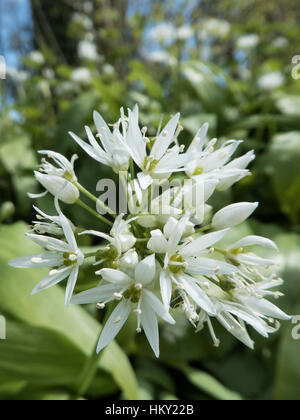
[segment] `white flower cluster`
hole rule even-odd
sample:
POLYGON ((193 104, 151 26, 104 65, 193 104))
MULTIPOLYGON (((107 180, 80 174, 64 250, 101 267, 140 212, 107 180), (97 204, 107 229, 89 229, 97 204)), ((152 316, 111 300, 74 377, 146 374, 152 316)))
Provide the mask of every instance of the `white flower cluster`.
MULTIPOLYGON (((154 137, 149 136, 147 127, 139 127, 139 110, 137 106, 126 115, 122 108, 119 121, 110 127, 96 111, 94 117, 97 136, 86 126, 87 142, 70 133, 77 144, 94 160, 110 167, 121 176, 129 201, 129 215, 115 215, 110 211, 105 219, 110 226, 110 232, 106 233, 96 229, 79 233, 93 236, 99 242, 95 253, 84 254, 76 242, 76 227, 61 213, 59 200, 68 204, 79 203, 80 193, 93 197, 78 181, 74 171, 75 156, 71 162, 57 153, 46 151, 40 152, 53 160, 56 166, 43 159, 40 171, 35 173, 37 179, 55 199, 58 216, 50 216, 35 208, 38 214, 29 238, 44 248, 46 252, 13 260, 10 265, 21 268, 49 267, 51 271, 35 288, 33 294, 67 279, 66 304, 95 304, 99 310, 110 306, 111 313, 102 331, 98 347, 98 353, 116 337, 132 312, 137 317, 137 332, 144 332, 156 356, 159 357, 159 337, 158 318, 174 325, 177 311, 182 311, 198 332, 207 324, 215 347, 220 345, 213 324, 217 321, 246 346, 253 348, 254 344, 247 331, 246 323, 266 338, 278 329, 278 320, 288 320, 288 316, 266 298, 281 297, 281 293, 271 290, 283 283, 276 275, 273 260, 260 257, 251 251, 254 245, 277 250, 276 245, 269 239, 256 236, 248 236, 227 247, 220 245, 232 228, 244 222, 257 209, 258 203, 235 203, 214 213, 208 201, 216 190, 225 190, 249 174, 248 165, 255 157, 253 150, 238 158, 232 159, 241 141, 231 140, 217 147, 217 139, 207 141, 208 125, 202 126, 188 148, 180 145, 178 139, 182 128, 179 124, 180 115, 176 114, 154 137), (100 277, 98 287, 73 295, 80 268, 85 261, 95 265, 95 275, 100 277), (171 186, 155 197, 152 196, 153 187, 162 187, 171 180, 177 180, 176 186, 171 186), (132 202, 139 203, 138 211, 132 202)), ((99 214, 90 209, 94 216, 99 214)))

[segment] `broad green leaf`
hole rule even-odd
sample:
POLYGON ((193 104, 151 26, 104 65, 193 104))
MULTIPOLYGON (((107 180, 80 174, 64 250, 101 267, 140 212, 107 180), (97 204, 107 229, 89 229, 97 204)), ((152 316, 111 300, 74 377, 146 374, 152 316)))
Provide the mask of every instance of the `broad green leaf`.
POLYGON ((26 325, 20 323, 7 321, 7 339, 0 343, 0 371, 16 380, 25 381, 31 385, 71 387, 74 383, 78 374, 86 360, 84 353, 66 337, 54 330, 26 325))
POLYGON ((236 393, 226 388, 212 376, 204 372, 201 372, 195 369, 189 369, 189 367, 186 371, 188 379, 197 387, 209 395, 219 400, 228 401, 237 401, 242 400, 242 397, 236 393))
MULTIPOLYGON (((300 354, 299 350, 300 346, 300 339, 297 339, 299 335, 298 321, 297 323, 286 328, 279 347, 279 351, 277 371, 275 383, 275 388, 274 397, 278 400, 299 400, 300 378, 300 354)), ((300 304, 297 305, 294 313, 300 315, 300 304)))
MULTIPOLYGON (((100 326, 82 307, 64 307, 64 293, 58 285, 34 297, 30 296, 31 291, 45 273, 43 270, 18 270, 8 267, 8 262, 12 259, 24 255, 40 252, 40 249, 33 245, 24 236, 27 227, 22 223, 18 223, 12 226, 0 226, 0 250, 1 280, 0 311, 31 325, 53 329, 68 337, 86 355, 90 355, 93 350, 100 331, 100 326)), ((103 353, 100 364, 103 369, 109 371, 128 399, 136 399, 138 395, 136 379, 127 356, 114 341, 103 353)))
POLYGON ((300 153, 300 132, 288 132, 290 133, 281 134, 274 137, 269 153, 267 154, 265 163, 267 172, 271 177, 274 189, 282 210, 290 217, 293 222, 297 223, 300 219, 300 202, 299 198, 300 192, 300 175, 299 171, 300 153))

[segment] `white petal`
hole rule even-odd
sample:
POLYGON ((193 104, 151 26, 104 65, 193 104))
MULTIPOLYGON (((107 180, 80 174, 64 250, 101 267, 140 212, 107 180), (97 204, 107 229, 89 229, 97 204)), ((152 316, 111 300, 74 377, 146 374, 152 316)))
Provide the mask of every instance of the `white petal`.
POLYGON ((52 268, 61 266, 63 263, 63 258, 59 255, 51 253, 42 253, 42 254, 26 256, 15 259, 14 260, 9 262, 9 266, 16 268, 52 268), (33 260, 37 261, 36 263, 32 262, 33 260), (37 262, 40 260, 41 260, 41 262, 37 262))
POLYGON ((78 199, 80 195, 77 187, 67 180, 61 177, 52 175, 48 175, 35 171, 34 173, 37 180, 40 184, 54 196, 59 198, 62 201, 68 204, 74 204, 78 199))
POLYGON ((243 264, 253 266, 259 266, 266 267, 271 266, 276 264, 276 262, 275 261, 270 259, 266 259, 259 257, 255 255, 249 254, 239 254, 234 258, 241 264, 243 264))
POLYGON ((137 265, 135 272, 135 276, 136 282, 146 285, 150 283, 154 280, 156 272, 156 265, 155 254, 152 255, 146 258, 137 265))
POLYGON ((88 138, 89 141, 91 145, 94 150, 94 152, 99 158, 104 163, 108 165, 110 164, 111 160, 110 161, 110 156, 101 148, 94 136, 91 130, 87 125, 85 128, 88 138))
POLYGON ((49 288, 57 284, 67 278, 70 274, 72 270, 72 267, 67 267, 58 271, 56 275, 51 276, 50 274, 39 283, 35 287, 32 292, 31 295, 33 295, 49 288))
POLYGON ((92 230, 88 230, 90 231, 85 231, 80 233, 80 235, 91 235, 99 237, 106 240, 110 242, 112 241, 112 238, 108 235, 104 233, 92 230))
POLYGON ((126 274, 118 270, 110 269, 103 269, 96 273, 100 275, 101 275, 104 280, 110 283, 111 283, 119 285, 127 285, 131 283, 132 279, 126 274))
POLYGON ((139 172, 137 176, 140 186, 142 190, 147 190, 152 183, 153 183, 153 178, 148 174, 144 174, 143 172, 139 172))
POLYGON ((109 166, 110 165, 110 161, 105 157, 101 153, 101 155, 91 146, 78 137, 77 135, 71 132, 68 133, 71 135, 71 136, 82 149, 91 157, 95 160, 99 162, 109 166))
POLYGON ((45 191, 45 192, 38 194, 27 193, 28 197, 32 199, 36 199, 45 197, 48 193, 48 191, 45 191))
POLYGON ((181 240, 186 228, 186 226, 190 216, 187 212, 180 220, 177 224, 176 228, 174 229, 168 242, 168 251, 169 255, 172 255, 176 253, 177 249, 178 246, 181 240))
POLYGON ((181 249, 180 254, 180 255, 185 256, 197 256, 203 252, 204 250, 209 248, 213 245, 222 240, 229 231, 231 229, 225 229, 223 230, 207 234, 195 240, 188 245, 181 249))
POLYGON ((214 274, 227 275, 232 274, 238 271, 237 267, 222 261, 206 258, 187 258, 188 267, 185 271, 189 274, 194 275, 205 275, 209 276, 214 274))
POLYGON ((180 280, 180 281, 184 288, 186 292, 194 301, 199 307, 205 311, 211 316, 215 316, 216 314, 216 310, 214 305, 207 295, 196 283, 193 278, 190 277, 185 275, 179 276, 180 280))
POLYGON ((143 299, 141 307, 142 312, 141 317, 141 323, 144 330, 146 336, 154 353, 157 358, 159 357, 159 337, 158 324, 157 320, 156 315, 153 309, 145 299, 143 299))
POLYGON ((60 207, 57 198, 55 198, 55 206, 60 218, 60 223, 64 232, 66 238, 72 250, 75 252, 77 251, 77 244, 73 230, 73 229, 70 222, 64 215, 60 209, 60 207))
POLYGON ((242 223, 255 211, 258 206, 258 203, 248 203, 239 203, 227 206, 218 212, 214 217, 212 222, 212 226, 216 229, 223 229, 228 227, 232 227, 238 225, 242 223))
POLYGON ((162 299, 165 307, 169 312, 172 293, 172 281, 170 276, 166 270, 162 270, 160 276, 160 286, 162 299))
POLYGON ((70 304, 71 300, 74 290, 77 280, 79 271, 79 267, 77 265, 72 271, 69 277, 66 290, 65 300, 65 304, 68 305, 70 304))
POLYGON ((146 143, 144 140, 140 130, 137 118, 137 114, 129 110, 129 123, 127 137, 127 142, 129 149, 130 154, 137 165, 142 169, 146 155, 146 143))
POLYGON ((271 240, 270 239, 259 236, 247 236, 240 240, 230 247, 230 250, 234 250, 239 248, 243 248, 249 246, 261 246, 273 249, 277 251, 278 251, 278 248, 276 244, 271 240))
POLYGON ((173 217, 170 217, 167 223, 165 224, 164 229, 164 234, 165 238, 169 239, 171 236, 174 230, 175 229, 176 229, 178 222, 178 220, 173 217))
POLYGON ((228 324, 231 328, 231 329, 230 333, 236 338, 248 347, 253 350, 254 348, 254 342, 250 337, 246 329, 242 325, 240 326, 235 323, 232 318, 230 314, 225 313, 221 313, 222 317, 219 317, 218 320, 226 329, 228 324))
POLYGON ((153 147, 151 151, 151 156, 153 156, 156 161, 160 161, 160 160, 163 156, 173 141, 176 128, 178 124, 180 116, 179 112, 178 114, 177 114, 173 117, 162 131, 155 142, 153 147))
POLYGON ((224 306, 228 312, 229 312, 233 315, 241 319, 254 328, 258 333, 266 338, 268 338, 269 328, 268 324, 264 321, 259 318, 259 317, 252 314, 248 311, 240 305, 236 304, 232 304, 228 303, 230 304, 225 304, 224 306))
POLYGON ((151 238, 148 243, 147 246, 148 249, 158 254, 163 254, 167 252, 168 243, 165 237, 161 231, 159 230, 155 230, 151 232, 151 238))
POLYGON ((120 302, 112 313, 105 325, 102 331, 99 342, 97 348, 97 354, 104 348, 115 338, 122 328, 127 320, 129 316, 131 308, 131 304, 130 301, 124 300, 120 302))
POLYGON ((273 317, 277 319, 285 320, 289 320, 292 318, 286 314, 282 311, 276 306, 267 300, 265 299, 259 299, 255 297, 245 296, 239 296, 239 300, 245 305, 252 309, 255 312, 269 317, 273 317))
POLYGON ((50 246, 49 250, 55 250, 55 251, 64 253, 66 252, 70 252, 70 245, 58 239, 41 235, 31 234, 27 234, 26 236, 30 238, 32 241, 45 248, 46 249, 50 246))
POLYGON ((102 141, 103 146, 107 153, 111 153, 112 149, 112 143, 110 140, 112 136, 111 130, 110 129, 103 118, 102 117, 98 112, 94 111, 93 118, 94 116, 94 122, 96 126, 98 134, 100 135, 101 143, 102 141))
POLYGON ((171 324, 175 324, 176 323, 169 313, 166 309, 166 308, 158 298, 151 292, 145 289, 144 288, 143 293, 144 299, 146 300, 150 307, 152 307, 155 312, 166 322, 171 324))
POLYGON ((208 132, 209 126, 208 122, 207 124, 206 122, 198 131, 195 137, 188 150, 188 152, 191 152, 191 156, 196 150, 196 152, 201 153, 201 152, 203 149, 204 143, 208 132))
POLYGON ((115 284, 105 284, 107 285, 100 286, 96 288, 91 289, 78 294, 71 299, 71 304, 89 304, 101 302, 106 302, 114 300, 113 294, 120 291, 120 286, 115 284))

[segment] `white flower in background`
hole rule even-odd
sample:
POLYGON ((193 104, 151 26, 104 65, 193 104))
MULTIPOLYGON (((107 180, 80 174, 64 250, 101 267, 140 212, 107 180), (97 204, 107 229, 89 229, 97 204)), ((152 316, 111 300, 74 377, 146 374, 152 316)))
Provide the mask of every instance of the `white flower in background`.
POLYGON ((93 23, 91 19, 85 14, 76 12, 76 13, 73 14, 72 19, 73 22, 79 24, 85 29, 90 32, 93 28, 93 23))
POLYGON ((91 80, 92 80, 92 76, 91 72, 88 68, 82 67, 83 68, 78 68, 73 71, 71 75, 71 80, 74 82, 82 84, 90 84, 91 80))
POLYGON ((16 83, 23 83, 27 80, 29 76, 27 71, 23 70, 20 70, 14 67, 7 67, 6 72, 7 77, 9 77, 16 83))
POLYGON ((279 37, 273 40, 272 45, 274 48, 281 49, 288 47, 290 42, 289 41, 287 38, 283 37, 279 37))
POLYGON ((177 63, 177 59, 171 55, 166 51, 162 50, 156 50, 148 52, 147 52, 144 56, 146 60, 147 60, 154 63, 163 64, 169 66, 175 66, 177 63))
POLYGON ((78 45, 78 55, 80 59, 93 61, 97 61, 98 57, 99 57, 98 54, 96 45, 94 43, 87 41, 81 41, 78 45))
POLYGON ((155 26, 150 30, 149 35, 152 40, 156 42, 166 43, 170 43, 175 39, 176 35, 176 29, 171 23, 163 22, 161 23, 160 23, 155 26))
POLYGON ((284 85, 285 81, 284 75, 280 72, 272 72, 264 75, 260 77, 258 81, 258 85, 262 90, 269 91, 277 89, 284 85))
POLYGON ((115 70, 113 66, 111 64, 105 63, 107 64, 104 64, 102 68, 102 72, 108 75, 112 75, 115 74, 115 70))
POLYGON ((55 166, 44 158, 42 160, 40 171, 35 171, 34 173, 37 180, 46 190, 43 194, 28 194, 30 198, 37 198, 45 196, 48 192, 62 201, 68 204, 74 204, 79 198, 79 190, 73 183, 77 181, 77 178, 74 171, 74 165, 75 161, 78 157, 75 154, 69 162, 62 154, 50 151, 39 151, 40 154, 45 155, 49 158, 51 158, 57 166, 55 166))
POLYGON ((192 37, 193 35, 193 29, 191 26, 187 25, 180 26, 182 27, 177 28, 177 39, 181 40, 183 41, 188 39, 192 37))
POLYGON ((43 54, 39 51, 32 51, 32 52, 28 54, 28 59, 34 63, 40 66, 44 64, 45 62, 45 60, 43 54))
POLYGON ((94 122, 98 132, 97 137, 99 141, 96 140, 91 130, 88 126, 85 127, 88 138, 90 144, 86 143, 75 134, 71 132, 69 133, 79 146, 90 156, 97 161, 112 168, 117 173, 128 170, 130 158, 129 154, 126 150, 125 144, 128 133, 127 132, 127 123, 124 116, 119 123, 114 125, 112 132, 100 114, 95 111, 94 114, 94 122), (121 133, 119 125, 120 126, 121 121, 123 132, 121 133), (99 143, 100 140, 101 146, 99 143))
POLYGON ((238 39, 236 44, 238 49, 242 49, 247 50, 253 49, 257 47, 260 41, 260 39, 258 35, 256 34, 246 34, 248 35, 244 35, 239 38, 238 39))
POLYGON ((127 320, 134 307, 134 312, 137 317, 137 332, 141 332, 143 329, 152 349, 157 357, 159 357, 159 336, 157 315, 163 319, 167 323, 174 324, 175 322, 163 305, 151 290, 151 286, 155 278, 156 272, 156 265, 155 256, 151 255, 136 265, 131 276, 124 273, 118 270, 106 269, 100 270, 97 274, 101 275, 104 282, 105 283, 96 288, 79 294, 72 299, 72 303, 77 304, 98 303, 98 308, 104 308, 107 303, 115 300, 120 302, 113 311, 106 323, 102 331, 96 352, 99 352, 109 344, 118 334, 127 320))
POLYGON ((65 81, 61 83, 56 87, 56 91, 58 95, 63 95, 72 93, 76 92, 77 88, 77 86, 74 82, 70 81, 65 81))
POLYGON ((231 26, 229 22, 225 20, 212 18, 208 18, 210 19, 207 19, 202 23, 200 33, 200 37, 203 39, 207 38, 207 36, 211 36, 223 39, 224 38, 225 38, 229 35, 231 28, 231 26))
POLYGON ((71 224, 61 211, 57 200, 55 200, 58 216, 50 218, 58 225, 61 226, 65 237, 65 241, 48 236, 32 234, 27 234, 28 238, 45 249, 44 253, 19 258, 12 261, 9 265, 16 268, 37 268, 46 267, 52 269, 47 277, 46 277, 33 289, 32 294, 45 290, 61 282, 68 278, 65 300, 67 306, 69 304, 78 278, 79 268, 84 263, 84 256, 80 249, 78 248, 71 224))

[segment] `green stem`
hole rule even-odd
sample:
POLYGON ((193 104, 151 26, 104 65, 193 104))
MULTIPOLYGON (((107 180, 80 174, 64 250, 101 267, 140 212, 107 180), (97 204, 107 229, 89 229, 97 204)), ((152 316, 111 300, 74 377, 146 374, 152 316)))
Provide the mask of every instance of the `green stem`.
POLYGON ((115 216, 112 210, 107 206, 100 200, 83 187, 82 185, 77 182, 74 182, 74 184, 79 190, 81 192, 87 197, 98 205, 100 206, 108 213, 112 216, 115 217, 115 216))
POLYGON ((130 169, 132 180, 136 179, 135 178, 134 162, 132 158, 131 157, 130 164, 130 169))
POLYGON ((214 247, 215 252, 220 253, 223 255, 227 255, 227 251, 220 248, 218 248, 214 247))
POLYGON ((87 205, 79 199, 76 202, 77 204, 94 216, 100 220, 104 223, 110 226, 111 228, 113 225, 113 223, 109 221, 109 220, 92 209, 87 205))
POLYGON ((80 375, 78 382, 78 387, 77 392, 78 396, 82 397, 85 396, 89 389, 97 372, 101 352, 97 354, 97 351, 98 339, 93 349, 93 352, 86 362, 86 363, 81 374, 80 375))
POLYGON ((148 237, 150 238, 140 238, 136 239, 136 242, 139 243, 147 242, 152 238, 148 237))
POLYGON ((87 258, 95 257, 97 253, 93 252, 89 253, 84 254, 84 257, 87 258))
POLYGON ((212 225, 208 225, 201 228, 196 230, 194 234, 195 234, 207 231, 211 229, 212 229, 212 225))

